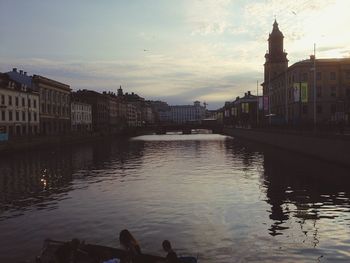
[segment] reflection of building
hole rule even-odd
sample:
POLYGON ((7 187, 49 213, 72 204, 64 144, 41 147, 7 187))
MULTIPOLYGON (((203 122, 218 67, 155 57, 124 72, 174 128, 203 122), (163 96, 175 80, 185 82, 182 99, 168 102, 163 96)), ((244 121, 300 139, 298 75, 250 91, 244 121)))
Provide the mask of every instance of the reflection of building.
POLYGON ((313 55, 309 59, 298 62, 289 67, 287 58, 283 48, 283 35, 279 29, 276 20, 269 38, 269 51, 265 56, 266 60, 265 64, 263 89, 265 114, 272 114, 273 120, 281 123, 287 121, 290 123, 312 123, 314 116, 314 103, 316 99, 316 119, 317 123, 328 123, 336 121, 345 121, 349 123, 350 113, 350 58, 336 59, 315 59, 313 55), (314 69, 314 62, 316 67, 316 75, 314 69))
POLYGON ((87 132, 92 131, 92 109, 91 105, 83 102, 72 100, 71 105, 71 122, 72 126, 71 128, 72 132, 87 132))
MULTIPOLYGON (((33 134, 34 135, 39 133, 39 94, 28 86, 9 79, 11 78, 6 74, 0 74, 0 133, 8 134, 10 137, 33 134)), ((21 74, 26 74, 21 71, 21 74)))

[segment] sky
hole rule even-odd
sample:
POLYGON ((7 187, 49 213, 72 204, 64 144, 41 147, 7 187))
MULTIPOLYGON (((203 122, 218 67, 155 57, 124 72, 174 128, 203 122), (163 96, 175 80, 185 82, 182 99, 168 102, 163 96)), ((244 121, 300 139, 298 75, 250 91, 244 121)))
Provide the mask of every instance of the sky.
POLYGON ((308 58, 313 52, 314 42, 317 48, 316 56, 320 58, 350 57, 350 34, 348 29, 350 4, 350 0, 98 0, 0 0, 0 72, 8 72, 14 67, 25 70, 30 74, 39 74, 70 85, 73 90, 84 89, 115 92, 121 84, 125 92, 135 92, 147 99, 167 101, 170 105, 181 104, 190 104, 196 100, 208 102, 208 109, 215 109, 221 107, 225 101, 231 101, 249 90, 256 94, 257 82, 262 83, 264 56, 268 47, 267 40, 275 17, 285 37, 284 46, 288 54, 289 64, 308 58))

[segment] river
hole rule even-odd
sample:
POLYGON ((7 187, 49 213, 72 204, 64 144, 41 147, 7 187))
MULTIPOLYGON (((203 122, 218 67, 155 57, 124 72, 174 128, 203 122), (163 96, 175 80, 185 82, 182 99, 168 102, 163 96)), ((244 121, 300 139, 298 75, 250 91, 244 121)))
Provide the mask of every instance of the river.
POLYGON ((31 259, 40 252, 43 240, 48 237, 59 240, 69 240, 75 237, 91 243, 118 247, 118 232, 125 228, 129 229, 139 241, 143 251, 159 255, 164 255, 160 245, 165 238, 170 240, 178 254, 198 256, 201 263, 252 262, 350 262, 350 190, 349 169, 301 155, 242 141, 238 139, 214 134, 194 134, 190 135, 169 134, 165 135, 149 135, 111 141, 106 140, 82 145, 60 147, 56 149, 33 151, 2 156, 0 162, 0 262, 18 262, 31 259))

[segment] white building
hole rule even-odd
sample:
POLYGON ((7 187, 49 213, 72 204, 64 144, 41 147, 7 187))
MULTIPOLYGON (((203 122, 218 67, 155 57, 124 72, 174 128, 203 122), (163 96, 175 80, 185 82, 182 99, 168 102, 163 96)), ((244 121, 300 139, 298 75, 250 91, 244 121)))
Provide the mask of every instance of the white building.
POLYGON ((72 101, 71 106, 71 128, 73 132, 87 132, 92 131, 92 106, 89 104, 77 101, 72 101))
POLYGON ((27 135, 35 135, 39 133, 39 93, 34 91, 24 84, 21 84, 15 81, 11 80, 7 74, 0 74, 0 133, 7 134, 10 138, 13 137, 27 135))
POLYGON ((192 122, 192 123, 197 122, 197 123, 204 119, 205 117, 206 108, 205 106, 201 106, 199 101, 195 101, 193 105, 182 105, 170 106, 170 113, 167 114, 163 114, 165 118, 169 116, 169 121, 180 124, 192 122))

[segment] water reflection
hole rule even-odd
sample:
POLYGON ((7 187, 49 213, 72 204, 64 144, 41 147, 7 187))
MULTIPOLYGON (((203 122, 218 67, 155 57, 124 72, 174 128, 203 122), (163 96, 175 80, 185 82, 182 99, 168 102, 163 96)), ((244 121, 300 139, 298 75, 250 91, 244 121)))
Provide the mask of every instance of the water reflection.
POLYGON ((133 167, 137 166, 143 154, 144 144, 142 141, 130 145, 127 140, 117 140, 112 143, 109 141, 101 141, 88 145, 81 145, 74 147, 61 147, 56 149, 36 151, 32 151, 25 153, 20 153, 9 156, 2 156, 0 160, 0 221, 8 218, 22 215, 26 208, 34 206, 38 209, 43 209, 49 207, 53 209, 58 202, 66 197, 66 193, 73 189, 72 185, 73 179, 79 179, 86 180, 90 177, 94 177, 89 182, 98 180, 99 175, 98 171, 112 166, 113 168, 123 170, 128 168, 125 165, 126 161, 132 162, 133 167))
POLYGON ((159 253, 162 239, 167 237, 174 242, 180 253, 199 253, 202 262, 231 262, 233 257, 237 262, 269 262, 273 261, 288 262, 314 262, 319 258, 346 262, 350 257, 346 251, 350 249, 349 229, 350 221, 350 187, 347 169, 299 155, 218 135, 175 135, 143 136, 129 140, 100 141, 83 145, 13 155, 0 158, 0 231, 3 235, 0 245, 0 261, 9 262, 26 259, 25 255, 34 254, 40 249, 42 240, 48 236, 59 239, 69 239, 75 236, 106 245, 117 245, 115 232, 122 228, 131 228, 146 250, 159 253), (21 252, 14 253, 20 246, 21 252))
POLYGON ((0 221, 4 217, 17 215, 15 214, 10 215, 3 212, 8 210, 22 210, 31 205, 35 205, 40 209, 42 208, 41 203, 53 201, 50 196, 53 194, 64 194, 69 188, 72 177, 72 157, 70 152, 63 153, 54 151, 47 151, 43 154, 38 155, 32 154, 20 154, 5 158, 1 158, 0 165, 0 208, 1 206, 0 221))
POLYGON ((340 216, 344 216, 344 212, 350 212, 350 179, 348 176, 348 169, 340 167, 295 154, 290 154, 270 149, 264 151, 264 170, 263 175, 266 192, 267 202, 271 205, 270 218, 274 222, 269 230, 271 235, 281 235, 289 226, 285 223, 292 218, 296 222, 300 225, 300 230, 307 236, 312 236, 315 246, 318 242, 317 233, 318 232, 317 221, 321 219, 335 219, 340 216), (311 227, 310 232, 305 226, 311 227))

